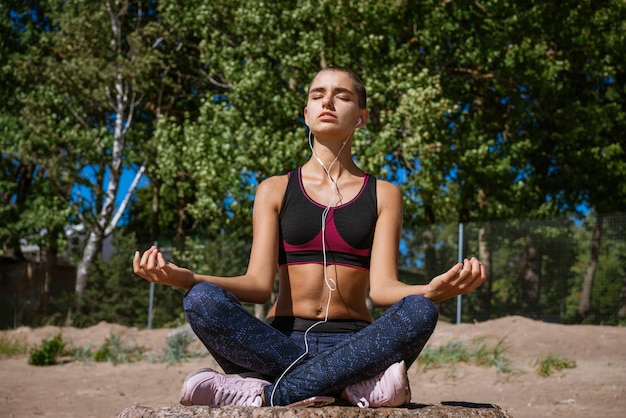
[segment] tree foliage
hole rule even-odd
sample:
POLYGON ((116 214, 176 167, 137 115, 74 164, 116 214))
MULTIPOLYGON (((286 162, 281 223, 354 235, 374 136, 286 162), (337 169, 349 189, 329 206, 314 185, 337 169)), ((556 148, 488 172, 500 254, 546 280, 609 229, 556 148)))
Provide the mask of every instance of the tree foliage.
MULTIPOLYGON (((400 185, 405 193, 405 260, 418 264, 416 252, 425 251, 424 269, 430 277, 445 265, 437 240, 442 224, 487 222, 515 218, 541 218, 575 214, 583 204, 597 214, 626 211, 625 109, 626 5, 621 0, 548 2, 515 0, 386 2, 374 0, 356 2, 316 0, 238 1, 163 0, 152 2, 109 0, 99 3, 5 2, 0 8, 9 18, 2 25, 0 81, 8 99, 0 105, 0 128, 2 136, 0 235, 6 255, 19 239, 53 225, 82 224, 91 236, 93 250, 79 253, 86 267, 95 262, 102 239, 120 224, 121 173, 142 169, 150 184, 135 195, 125 225, 136 234, 139 248, 166 237, 177 247, 176 257, 209 268, 219 268, 211 260, 189 254, 204 239, 219 241, 224 235, 239 243, 249 240, 254 189, 265 177, 289 171, 308 158, 307 132, 302 115, 309 80, 320 68, 335 64, 355 69, 367 85, 371 121, 355 134, 355 158, 362 169, 400 185)), ((523 311, 533 281, 552 297, 563 294, 564 281, 550 284, 545 274, 562 274, 546 255, 550 245, 568 245, 555 239, 546 248, 537 237, 521 233, 510 240, 519 244, 510 258, 519 262, 509 284, 490 282, 485 304, 502 294, 515 295, 516 307, 523 311), (522 253, 541 257, 533 268, 522 253)), ((477 233, 483 240, 477 251, 494 270, 501 267, 494 258, 501 243, 487 228, 477 233)), ((553 234, 549 227, 538 235, 553 234)))

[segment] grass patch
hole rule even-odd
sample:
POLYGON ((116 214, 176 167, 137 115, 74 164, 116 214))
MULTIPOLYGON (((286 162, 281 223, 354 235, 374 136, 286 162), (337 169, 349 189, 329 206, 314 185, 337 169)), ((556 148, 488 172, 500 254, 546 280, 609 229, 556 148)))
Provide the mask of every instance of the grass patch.
POLYGON ((173 332, 167 336, 165 352, 163 359, 169 365, 179 364, 192 356, 189 352, 188 347, 192 340, 192 339, 187 331, 183 329, 173 332))
POLYGON ((555 372, 559 372, 568 369, 575 368, 577 365, 575 361, 563 358, 560 356, 553 354, 548 354, 547 356, 538 359, 536 363, 537 365, 537 372, 539 376, 545 377, 549 376, 555 372))
POLYGON ((425 370, 439 368, 443 368, 447 369, 447 375, 452 378, 456 378, 456 370, 459 363, 473 364, 485 367, 496 367, 499 372, 508 373, 513 371, 510 360, 505 357, 505 353, 508 348, 501 339, 495 346, 487 346, 479 339, 473 341, 469 346, 465 343, 461 341, 451 341, 442 346, 435 348, 426 347, 418 358, 419 365, 425 370))
POLYGON ((18 339, 11 339, 5 336, 0 336, 0 358, 22 355, 28 353, 28 344, 24 340, 18 339))
POLYGON ((196 340, 195 336, 190 328, 183 328, 181 327, 169 333, 166 340, 166 344, 164 354, 156 360, 158 361, 167 363, 169 365, 175 365, 188 360, 188 359, 205 357, 209 352, 203 351, 189 351, 189 345, 196 340))
MULTIPOLYGON (((88 363, 92 361, 99 362, 109 362, 113 364, 127 363, 145 360, 151 361, 145 358, 143 348, 135 346, 131 347, 123 343, 121 335, 112 333, 95 351, 90 346, 80 347, 68 347, 60 334, 42 341, 40 345, 31 351, 28 362, 33 365, 46 366, 57 364, 59 357, 63 355, 62 362, 73 362, 88 363)), ((177 331, 168 335, 164 355, 154 360, 172 365, 180 363, 190 358, 203 356, 206 354, 190 352, 189 345, 193 340, 193 335, 186 331, 177 331)), ((9 339, 5 337, 0 337, 0 358, 4 356, 24 354, 29 350, 26 343, 9 339)))
POLYGON ((121 336, 116 334, 111 334, 93 355, 93 360, 97 362, 110 362, 114 364, 125 363, 143 360, 143 350, 138 347, 128 347, 122 344, 121 336))
POLYGON ((93 354, 90 346, 83 347, 76 347, 69 350, 67 354, 75 361, 79 363, 90 363, 93 359, 93 354))

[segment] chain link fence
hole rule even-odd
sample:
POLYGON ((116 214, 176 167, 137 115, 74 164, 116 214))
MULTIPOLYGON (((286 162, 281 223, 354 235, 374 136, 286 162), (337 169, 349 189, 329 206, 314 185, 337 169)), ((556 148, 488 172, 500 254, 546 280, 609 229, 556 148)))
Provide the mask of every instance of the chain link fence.
MULTIPOLYGON (((459 225, 440 225, 405 230, 401 244, 400 279, 408 283, 423 284, 433 277, 447 270, 461 258, 476 256, 484 264, 488 274, 488 281, 474 293, 440 303, 441 319, 451 322, 473 322, 513 315, 566 324, 579 323, 614 325, 626 325, 626 214, 590 216, 584 220, 569 218, 538 220, 515 220, 459 225)), ((36 313, 46 301, 42 296, 47 293, 58 300, 60 295, 73 293, 75 269, 68 265, 49 270, 36 261, 17 263, 4 259, 0 264, 0 328, 37 324, 36 313)), ((225 237, 224 242, 198 242, 182 262, 193 269, 227 275, 238 274, 244 272, 251 242, 236 242, 225 237), (228 246, 228 255, 222 254, 228 246), (230 266, 230 270, 218 270, 230 266)), ((153 307, 145 300, 146 313, 160 307, 158 300, 153 307)), ((133 276, 129 282, 137 286, 146 285, 133 276)))
POLYGON ((455 300, 446 301, 440 304, 441 316, 448 321, 479 321, 511 315, 517 315, 559 323, 587 323, 611 325, 626 324, 626 214, 589 216, 586 220, 568 218, 537 220, 512 220, 461 225, 445 225, 405 231, 402 247, 401 277, 409 283, 426 283, 425 277, 432 277, 445 271, 462 257, 478 257, 487 269, 488 281, 475 292, 455 300))

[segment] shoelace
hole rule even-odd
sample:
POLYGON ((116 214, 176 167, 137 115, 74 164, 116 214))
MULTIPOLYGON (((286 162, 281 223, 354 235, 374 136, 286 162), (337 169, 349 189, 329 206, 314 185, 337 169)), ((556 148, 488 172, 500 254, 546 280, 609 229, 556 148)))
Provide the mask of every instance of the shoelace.
POLYGON ((251 406, 258 395, 254 389, 237 389, 218 387, 215 392, 214 403, 221 406, 227 405, 242 406, 251 406))
POLYGON ((369 408, 369 403, 365 397, 361 397, 359 401, 358 403, 357 401, 357 406, 360 408, 369 408))
POLYGON ((382 404, 385 396, 381 387, 380 386, 381 375, 374 376, 375 377, 357 384, 352 388, 353 393, 360 395, 362 395, 356 405, 361 408, 369 408, 371 402, 378 404, 382 404))

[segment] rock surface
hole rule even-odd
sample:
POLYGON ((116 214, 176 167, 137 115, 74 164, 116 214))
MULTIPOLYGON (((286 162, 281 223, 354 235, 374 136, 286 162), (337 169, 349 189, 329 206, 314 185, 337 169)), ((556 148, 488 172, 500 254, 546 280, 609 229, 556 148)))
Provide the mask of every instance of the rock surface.
POLYGON ((444 418, 462 418, 469 417, 492 418, 513 418, 510 414, 496 405, 459 402, 445 402, 447 403, 429 405, 421 404, 414 404, 401 408, 362 409, 355 407, 329 406, 318 408, 256 407, 232 407, 212 408, 197 406, 190 407, 178 406, 166 406, 155 409, 150 407, 138 406, 129 407, 120 413, 118 418, 193 418, 197 417, 210 418, 272 418, 276 417, 287 418, 349 418, 353 417, 366 418, 397 418, 401 417, 444 418))

